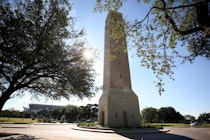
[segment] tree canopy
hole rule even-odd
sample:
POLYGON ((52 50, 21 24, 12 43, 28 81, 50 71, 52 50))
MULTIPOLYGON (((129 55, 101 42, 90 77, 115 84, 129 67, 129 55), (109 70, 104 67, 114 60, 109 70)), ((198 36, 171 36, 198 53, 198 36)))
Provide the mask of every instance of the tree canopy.
POLYGON ((1 110, 6 101, 16 94, 27 91, 36 96, 43 95, 50 98, 59 99, 62 97, 69 99, 71 95, 75 95, 81 98, 84 97, 91 97, 94 93, 94 72, 92 66, 92 61, 83 58, 82 54, 85 49, 84 31, 75 28, 75 18, 71 16, 72 5, 66 0, 51 0, 47 1, 43 0, 35 0, 31 1, 27 0, 20 0, 14 1, 0 0, 0 110, 1 110))
MULTIPOLYGON (((153 0, 136 0, 137 4, 141 4, 143 3, 152 5, 143 19, 136 19, 133 21, 127 21, 125 17, 127 41, 131 43, 129 44, 136 49, 136 55, 141 58, 141 65, 146 67, 152 70, 156 76, 157 80, 155 83, 159 90, 158 90, 161 95, 164 91, 164 84, 163 77, 167 77, 174 80, 173 75, 173 68, 177 65, 175 61, 177 58, 181 58, 181 63, 188 61, 193 62, 194 59, 199 56, 204 57, 208 59, 210 58, 210 39, 208 38, 209 34, 210 20, 207 14, 208 10, 208 1, 204 0, 196 0, 192 1, 186 0, 153 0), (183 49, 189 53, 182 53, 183 49)), ((102 12, 112 10, 117 10, 122 7, 123 7, 127 0, 96 0, 96 4, 94 8, 94 12, 102 12)))
POLYGON ((151 123, 158 122, 157 118, 158 120, 158 110, 157 109, 152 107, 147 107, 149 108, 144 108, 141 112, 141 119, 145 122, 150 122, 151 123))
POLYGON ((210 123, 210 113, 201 113, 198 118, 198 121, 205 123, 210 123))
POLYGON ((154 108, 152 107, 148 107, 150 108, 146 108, 141 111, 141 115, 142 121, 150 123, 159 122, 172 123, 176 123, 182 121, 184 121, 184 116, 183 116, 172 107, 162 107, 159 109, 154 108))
POLYGON ((185 120, 187 120, 191 122, 196 120, 197 119, 193 116, 191 115, 185 115, 184 118, 185 116, 185 120))
POLYGON ((174 122, 176 123, 180 121, 180 120, 184 120, 184 116, 183 116, 172 107, 161 107, 158 111, 158 121, 161 122, 170 123, 174 123, 174 122))

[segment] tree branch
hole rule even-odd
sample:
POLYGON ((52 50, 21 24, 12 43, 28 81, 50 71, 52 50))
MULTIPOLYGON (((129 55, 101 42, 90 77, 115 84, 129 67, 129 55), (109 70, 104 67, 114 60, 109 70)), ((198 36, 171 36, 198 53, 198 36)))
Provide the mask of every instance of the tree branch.
POLYGON ((1 65, 0 73, 5 77, 8 82, 11 82, 11 80, 9 76, 4 73, 3 69, 3 65, 1 65))
POLYGON ((34 90, 34 91, 38 91, 43 93, 47 91, 42 90, 40 87, 36 86, 28 86, 27 88, 34 90))
MULTIPOLYGON (((25 80, 19 83, 18 83, 16 87, 19 88, 16 90, 23 88, 23 87, 27 87, 32 83, 38 79, 43 78, 52 78, 52 79, 56 77, 54 75, 44 74, 43 75, 39 75, 34 77, 35 78, 32 78, 27 82, 24 83, 25 80)), ((25 79, 27 79, 26 77, 25 79)))
POLYGON ((132 26, 128 31, 128 32, 135 28, 140 24, 145 21, 145 20, 149 15, 153 9, 156 9, 163 10, 165 14, 165 17, 169 22, 172 26, 172 27, 174 30, 175 31, 182 35, 187 35, 198 31, 202 31, 205 29, 202 27, 197 27, 184 31, 180 30, 177 26, 175 22, 169 15, 166 11, 166 10, 175 9, 190 7, 198 5, 204 2, 202 1, 203 2, 199 2, 187 5, 183 5, 172 7, 166 7, 166 2, 163 0, 162 1, 164 6, 163 7, 159 7, 155 6, 151 7, 147 14, 146 15, 143 19, 132 26))
POLYGON ((164 10, 177 9, 184 8, 196 6, 203 3, 204 1, 199 2, 191 4, 185 5, 181 5, 173 7, 166 7, 166 3, 165 2, 166 1, 162 0, 163 4, 164 2, 165 4, 164 3, 165 7, 164 8, 162 7, 153 6, 152 8, 161 9, 159 10, 163 10, 166 11, 164 10))
POLYGON ((194 32, 200 31, 201 30, 205 30, 201 27, 196 27, 189 30, 183 31, 180 30, 177 26, 175 22, 171 17, 171 15, 170 17, 167 11, 168 8, 166 8, 166 4, 165 0, 162 0, 163 4, 163 8, 165 15, 165 17, 169 22, 172 26, 172 27, 174 30, 175 31, 182 35, 182 36, 185 35, 190 34, 194 32))

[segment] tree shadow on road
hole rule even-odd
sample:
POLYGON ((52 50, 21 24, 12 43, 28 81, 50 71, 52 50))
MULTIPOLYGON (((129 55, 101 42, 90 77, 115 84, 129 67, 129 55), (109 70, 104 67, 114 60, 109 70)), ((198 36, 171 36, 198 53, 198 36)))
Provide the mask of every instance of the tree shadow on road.
POLYGON ((0 139, 5 140, 46 140, 41 138, 35 138, 37 137, 22 134, 12 133, 0 133, 0 139))
POLYGON ((139 133, 119 133, 118 131, 117 135, 118 134, 125 137, 135 140, 192 140, 194 139, 184 136, 176 135, 163 132, 157 133, 149 133, 145 134, 139 133))

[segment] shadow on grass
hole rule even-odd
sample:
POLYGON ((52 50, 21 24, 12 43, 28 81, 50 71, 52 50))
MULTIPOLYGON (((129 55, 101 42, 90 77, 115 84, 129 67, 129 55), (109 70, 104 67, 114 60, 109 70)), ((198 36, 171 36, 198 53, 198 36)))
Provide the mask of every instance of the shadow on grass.
POLYGON ((0 139, 7 140, 43 140, 45 139, 37 138, 36 138, 33 136, 26 135, 14 133, 0 133, 0 139))
POLYGON ((133 140, 194 140, 192 139, 191 138, 179 135, 176 135, 163 132, 155 133, 144 133, 146 134, 142 133, 121 133, 116 131, 116 133, 124 137, 126 137, 133 140))

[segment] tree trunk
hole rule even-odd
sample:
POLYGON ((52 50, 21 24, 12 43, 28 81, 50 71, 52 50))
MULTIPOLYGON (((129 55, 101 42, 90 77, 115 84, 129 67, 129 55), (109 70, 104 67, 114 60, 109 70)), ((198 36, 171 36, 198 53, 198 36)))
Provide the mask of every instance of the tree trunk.
POLYGON ((5 92, 1 94, 3 95, 0 97, 0 112, 1 112, 3 107, 6 102, 6 101, 10 99, 10 94, 6 94, 5 92))

